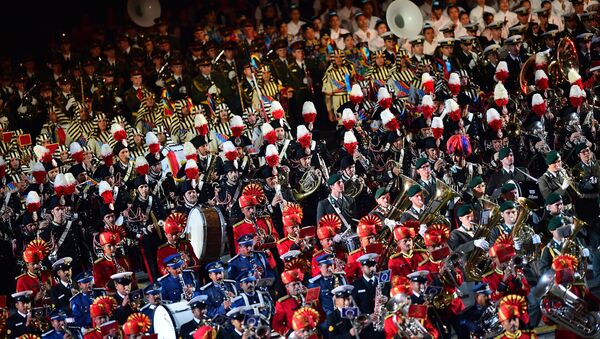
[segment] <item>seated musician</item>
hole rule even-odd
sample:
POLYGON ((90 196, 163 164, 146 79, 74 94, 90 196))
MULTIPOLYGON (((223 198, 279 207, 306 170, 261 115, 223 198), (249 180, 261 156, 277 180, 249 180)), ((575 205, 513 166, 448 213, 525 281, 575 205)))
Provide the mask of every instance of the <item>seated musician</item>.
POLYGON ((166 257, 176 253, 181 253, 185 263, 185 268, 189 267, 192 270, 197 272, 199 268, 199 261, 196 256, 189 240, 180 238, 180 234, 184 231, 185 227, 184 223, 186 216, 178 212, 175 212, 166 219, 163 227, 167 242, 157 248, 157 263, 160 273, 164 275, 164 274, 168 273, 166 266, 163 261, 166 257))
POLYGON ((411 207, 402 214, 399 221, 403 223, 410 220, 419 220, 420 217, 424 210, 425 204, 424 190, 423 187, 417 184, 413 184, 407 191, 406 194, 411 202, 411 207))
MULTIPOLYGON (((244 217, 243 220, 233 225, 233 235, 234 239, 238 239, 243 236, 248 234, 252 234, 255 236, 254 243, 258 246, 266 241, 270 242, 278 238, 277 234, 274 229, 272 221, 268 215, 264 217, 258 217, 256 214, 256 206, 260 203, 254 194, 249 194, 254 186, 259 191, 264 195, 261 187, 256 184, 250 184, 245 187, 241 196, 239 199, 239 205, 244 217), (261 239, 258 233, 259 231, 263 233, 266 239, 261 239)), ((237 254, 239 249, 237 242, 236 241, 235 248, 237 254)))
POLYGON ((448 246, 455 252, 461 251, 466 256, 477 247, 482 249, 485 251, 489 248, 489 244, 484 238, 474 239, 476 229, 473 223, 474 215, 471 205, 463 205, 458 210, 457 214, 460 226, 451 232, 448 242, 448 246))
POLYGON ((330 195, 326 198, 320 201, 319 201, 317 209, 317 220, 319 220, 326 214, 335 214, 340 217, 345 229, 349 225, 353 225, 353 220, 356 216, 356 206, 353 198, 343 194, 344 190, 344 182, 341 174, 336 173, 331 175, 327 181, 327 184, 330 189, 330 195))
POLYGON ((336 236, 336 229, 341 226, 341 220, 335 215, 330 214, 324 216, 319 222, 317 230, 317 236, 322 249, 314 252, 311 262, 311 270, 312 276, 317 276, 320 272, 319 264, 317 262, 317 258, 322 254, 330 254, 334 255, 334 263, 333 271, 336 272, 344 271, 344 268, 347 257, 347 253, 342 246, 337 246, 333 243, 336 236))
POLYGON ((419 263, 424 258, 421 254, 425 250, 420 250, 421 253, 414 253, 414 243, 415 233, 414 228, 403 226, 399 226, 394 229, 393 234, 395 240, 397 244, 397 252, 389 257, 388 267, 391 271, 392 282, 396 276, 406 276, 416 270, 419 263))
POLYGON ((361 276, 361 268, 358 259, 367 253, 367 246, 376 242, 375 237, 381 227, 381 220, 374 216, 368 215, 360 219, 357 229, 357 235, 358 235, 361 247, 349 253, 347 263, 345 269, 347 281, 352 282, 361 276))
POLYGON ((489 284, 490 288, 493 292, 491 296, 492 301, 497 301, 510 294, 520 295, 526 298, 530 291, 529 285, 524 275, 522 267, 524 263, 522 257, 514 256, 516 255, 512 237, 507 233, 498 237, 495 242, 490 248, 488 252, 493 261, 492 270, 483 276, 483 282, 489 284), (517 258, 521 258, 521 264, 518 263, 517 258))
POLYGON ((498 316, 504 329, 504 333, 496 338, 499 339, 530 339, 537 338, 536 333, 519 329, 525 324, 529 322, 529 316, 527 312, 527 304, 526 300, 523 296, 515 295, 510 295, 503 298, 500 302, 498 308, 498 316))

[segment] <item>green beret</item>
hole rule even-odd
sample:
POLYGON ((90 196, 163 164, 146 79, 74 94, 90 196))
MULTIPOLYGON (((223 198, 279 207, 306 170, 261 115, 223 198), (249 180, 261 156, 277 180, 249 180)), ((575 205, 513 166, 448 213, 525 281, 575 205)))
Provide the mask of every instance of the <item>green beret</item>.
POLYGON ((561 216, 555 216, 549 221, 548 226, 548 230, 551 231, 555 230, 560 227, 564 225, 564 224, 563 220, 561 216))
POLYGON ((333 185, 338 181, 342 179, 342 175, 338 173, 334 173, 336 174, 333 174, 328 178, 327 183, 329 186, 333 185))
POLYGON ((420 157, 422 158, 417 159, 415 164, 415 168, 418 169, 419 169, 424 165, 428 163, 428 159, 424 157, 420 157))
POLYGON ((575 149, 577 155, 578 154, 585 149, 587 149, 588 148, 586 143, 579 143, 576 147, 575 149))
POLYGON ((483 183, 483 180, 481 176, 475 176, 469 181, 468 186, 469 189, 473 189, 474 188, 480 184, 483 183))
POLYGON ((512 201, 505 201, 505 202, 501 204, 500 209, 501 212, 503 212, 509 209, 515 209, 516 207, 515 203, 512 201))
POLYGON ((558 160, 560 156, 558 152, 555 150, 551 150, 546 156, 545 161, 547 165, 549 165, 553 164, 558 160))
POLYGON ((498 159, 501 160, 508 156, 513 151, 508 147, 504 147, 499 151, 498 155, 498 159))
POLYGON ((459 207, 457 212, 457 216, 460 217, 464 216, 474 211, 473 210, 472 206, 470 204, 466 204, 459 207))
POLYGON ((546 198, 545 201, 545 205, 551 205, 563 200, 560 194, 555 192, 551 192, 546 198))
POLYGON ((406 194, 407 194, 408 197, 412 197, 416 194, 423 191, 423 188, 418 184, 413 184, 408 190, 406 194))
POLYGON ((384 195, 384 194, 388 193, 386 187, 381 187, 377 189, 375 193, 375 199, 377 199, 384 195))
POLYGON ((501 188, 501 193, 506 193, 517 189, 517 186, 512 182, 506 182, 508 183, 504 183, 501 188))

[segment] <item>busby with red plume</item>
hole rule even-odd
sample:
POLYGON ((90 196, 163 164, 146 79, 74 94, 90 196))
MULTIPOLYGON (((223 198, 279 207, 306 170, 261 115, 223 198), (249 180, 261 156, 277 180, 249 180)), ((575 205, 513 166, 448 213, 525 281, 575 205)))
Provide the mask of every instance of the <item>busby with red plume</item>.
POLYGON ((429 95, 424 95, 421 100, 421 110, 426 120, 427 119, 431 119, 434 111, 435 109, 435 105, 431 96, 429 95))
POLYGON ((349 94, 350 101, 355 105, 358 105, 364 98, 364 94, 362 90, 358 84, 354 84, 353 86, 352 84, 351 90, 349 94))
POLYGON ((435 86, 434 81, 430 74, 428 73, 424 73, 422 74, 421 83, 422 83, 425 94, 432 94, 434 91, 435 86))
POLYGON ((468 135, 457 134, 450 137, 447 142, 447 150, 448 154, 463 155, 461 156, 467 157, 471 154, 472 150, 469 140, 468 135))
POLYGON ((498 317, 501 322, 514 318, 518 318, 523 324, 527 324, 529 321, 529 316, 527 311, 528 305, 526 300, 523 296, 511 294, 512 295, 508 295, 501 299, 498 308, 498 317))
POLYGON ((121 125, 117 123, 113 123, 111 127, 111 133, 115 141, 120 142, 127 139, 127 134, 125 129, 121 125))
POLYGON ((229 122, 231 131, 232 131, 232 135, 235 137, 240 137, 244 130, 244 125, 243 121, 241 117, 237 115, 234 115, 230 120, 229 122))
POLYGON ((499 82, 504 83, 509 76, 509 72, 508 67, 506 61, 500 61, 496 67, 495 75, 494 76, 495 80, 499 82))
POLYGON ((538 93, 535 93, 532 98, 531 104, 532 110, 535 114, 539 117, 543 116, 546 112, 546 102, 542 96, 538 93))
POLYGON ((148 132, 145 137, 146 143, 151 154, 157 154, 160 150, 160 144, 157 136, 152 132, 148 132))
POLYGON ((549 80, 544 70, 538 69, 535 73, 535 82, 536 86, 539 90, 544 91, 548 88, 549 84, 549 80))
POLYGON ((144 176, 142 175, 147 175, 149 171, 149 165, 145 157, 140 155, 135 160, 135 169, 138 174, 144 176))
POLYGON ((502 107, 507 105, 509 97, 508 96, 508 92, 504 86, 501 82, 499 82, 495 85, 494 92, 494 101, 498 107, 502 107))
POLYGON ((271 106, 270 108, 271 114, 273 117, 273 118, 277 120, 282 119, 284 118, 285 112, 280 102, 276 100, 271 102, 271 106))
POLYGON ((85 154, 83 149, 80 144, 76 142, 72 142, 69 146, 69 152, 72 158, 78 163, 82 163, 84 159, 85 154))
POLYGON ((461 85, 460 78, 458 74, 454 72, 450 74, 448 81, 448 87, 453 96, 457 96, 460 91, 461 87, 461 85))
POLYGON ((358 144, 358 142, 353 132, 350 130, 351 131, 346 131, 344 135, 344 147, 348 153, 352 155, 356 151, 358 144))
POLYGON ((311 146, 312 139, 312 135, 306 127, 306 126, 302 125, 298 125, 297 128, 297 134, 296 132, 297 138, 296 136, 297 141, 303 149, 309 149, 311 146))
POLYGON ((113 151, 112 147, 108 144, 103 144, 101 148, 100 155, 106 166, 112 166, 113 164, 113 151))
POLYGON ((251 184, 246 185, 242 191, 242 195, 250 199, 250 202, 254 205, 260 205, 264 203, 266 198, 265 199, 265 194, 263 189, 260 185, 255 183, 251 183, 251 184))
POLYGON ((273 144, 277 142, 277 135, 271 124, 265 122, 261 127, 261 131, 264 139, 270 144, 273 144))
POLYGON ((443 119, 440 117, 433 117, 431 125, 432 132, 435 139, 438 140, 443 136, 444 128, 443 119))
POLYGON ((303 119, 306 124, 310 124, 309 125, 310 128, 316 119, 317 111, 313 102, 309 101, 305 101, 302 108, 302 113, 303 119))
POLYGON ((202 113, 198 113, 194 118, 194 126, 198 134, 202 136, 206 136, 208 134, 209 128, 208 122, 205 117, 202 113))
POLYGON ((226 158, 230 161, 232 161, 236 160, 239 154, 236 147, 235 146, 231 141, 226 141, 223 145, 223 150, 225 158, 226 158))
POLYGON ((385 109, 389 109, 391 106, 392 102, 392 98, 389 92, 386 87, 380 87, 377 94, 377 101, 379 106, 385 109))
POLYGON ((41 184, 42 184, 46 181, 46 177, 47 173, 43 164, 39 162, 35 162, 37 163, 34 163, 31 169, 32 171, 32 175, 34 178, 36 183, 41 184))
POLYGON ((501 130, 503 123, 499 113, 498 112, 495 108, 491 108, 487 110, 486 115, 486 120, 489 126, 497 133, 501 130))
POLYGON ((35 145, 37 146, 34 146, 34 153, 39 161, 43 163, 47 163, 51 161, 52 159, 52 153, 49 149, 44 146, 39 145, 35 145))
POLYGON ((392 112, 388 109, 384 109, 381 113, 381 118, 382 122, 386 129, 393 132, 398 130, 400 126, 398 121, 392 112))
POLYGON ((447 113, 452 121, 457 122, 461 119, 462 115, 462 113, 460 107, 456 101, 454 99, 450 98, 445 101, 445 109, 447 113))
POLYGON ((344 126, 346 130, 351 130, 356 124, 356 117, 354 113, 351 109, 347 108, 345 108, 342 112, 342 123, 344 126))

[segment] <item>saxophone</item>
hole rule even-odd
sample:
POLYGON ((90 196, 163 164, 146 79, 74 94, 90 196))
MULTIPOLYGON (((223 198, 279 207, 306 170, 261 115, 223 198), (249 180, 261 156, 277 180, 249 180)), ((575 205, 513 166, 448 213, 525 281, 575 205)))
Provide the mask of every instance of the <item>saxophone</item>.
POLYGON ((385 297, 382 292, 383 284, 379 278, 376 288, 375 297, 375 302, 374 311, 377 316, 373 323, 375 330, 379 332, 383 331, 384 325, 384 320, 387 312, 386 307, 386 303, 385 297))

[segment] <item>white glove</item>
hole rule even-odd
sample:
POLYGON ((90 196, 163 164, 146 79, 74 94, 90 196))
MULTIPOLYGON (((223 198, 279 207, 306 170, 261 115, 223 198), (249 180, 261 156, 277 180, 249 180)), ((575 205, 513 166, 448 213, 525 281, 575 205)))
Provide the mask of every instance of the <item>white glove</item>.
POLYGON ((333 238, 334 243, 340 243, 342 239, 340 235, 338 234, 336 234, 333 238))
POLYGON ((121 103, 123 102, 122 98, 121 98, 117 96, 114 98, 114 99, 116 103, 121 103))
POLYGON ((91 93, 95 93, 98 89, 95 85, 92 85, 90 89, 91 93))
POLYGON ((594 185, 598 183, 598 177, 594 176, 592 176, 589 178, 589 182, 594 185))
POLYGON ((474 240, 474 246, 475 246, 482 249, 486 251, 489 249, 489 243, 483 238, 478 239, 474 240))
POLYGON ((541 238, 538 234, 534 234, 531 239, 532 239, 532 243, 535 245, 537 244, 541 244, 541 238))
POLYGON ((468 66, 471 68, 475 68, 476 64, 475 60, 473 59, 472 59, 469 64, 468 66))
POLYGON ((562 184, 561 184, 560 188, 564 190, 568 188, 569 186, 569 184, 567 180, 565 179, 564 179, 562 184))
POLYGON ((517 251, 521 249, 522 248, 522 244, 520 240, 516 238, 513 241, 515 250, 517 250, 517 251))
POLYGON ((18 113, 19 113, 23 114, 27 112, 27 107, 22 105, 20 105, 17 109, 18 113))
POLYGON ((187 90, 185 86, 182 86, 179 88, 179 92, 182 94, 186 94, 187 92, 187 90))
POLYGON ((419 229, 419 233, 423 238, 427 230, 427 225, 425 224, 421 224, 419 229))
POLYGON ((218 88, 214 85, 213 85, 209 87, 208 92, 209 94, 213 95, 218 94, 218 88))
POLYGON ((155 85, 159 87, 164 87, 165 83, 164 85, 164 81, 163 79, 159 79, 155 81, 155 85))
POLYGON ((233 71, 233 70, 229 72, 228 75, 228 76, 230 80, 234 79, 237 75, 235 71, 233 71))
POLYGON ((394 231, 393 230, 396 225, 396 221, 386 218, 384 220, 384 224, 391 229, 390 230, 390 231, 394 231))
POLYGON ((65 107, 67 111, 71 108, 70 107, 74 105, 76 101, 74 97, 71 97, 67 102, 66 107, 65 107))
POLYGON ((588 257, 590 256, 590 252, 588 248, 583 248, 582 252, 582 256, 584 257, 588 257))
POLYGON ((37 101, 35 97, 32 97, 31 100, 31 104, 33 105, 37 105, 37 101))

